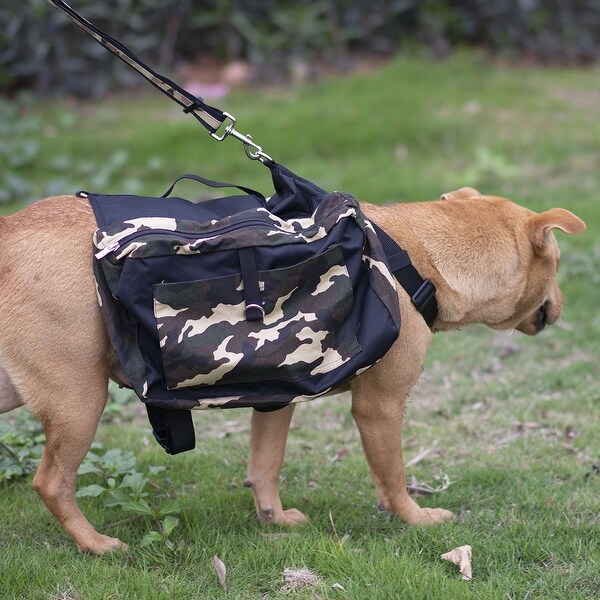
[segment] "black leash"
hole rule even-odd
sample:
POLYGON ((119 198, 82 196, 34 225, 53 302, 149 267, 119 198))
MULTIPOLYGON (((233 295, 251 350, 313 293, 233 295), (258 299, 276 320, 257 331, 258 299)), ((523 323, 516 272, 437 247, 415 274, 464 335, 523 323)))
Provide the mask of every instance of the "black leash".
POLYGON ((254 160, 267 161, 273 162, 269 156, 263 152, 261 147, 254 143, 250 135, 244 135, 235 130, 236 119, 230 114, 207 104, 202 98, 195 96, 181 87, 171 80, 156 72, 145 64, 122 43, 96 27, 71 7, 63 0, 47 0, 51 5, 65 13, 72 21, 97 41, 101 45, 135 70, 156 88, 183 107, 183 113, 191 114, 207 129, 212 137, 218 141, 222 141, 230 135, 243 143, 245 151, 248 157, 254 160), (216 133, 228 119, 229 123, 221 134, 216 133))

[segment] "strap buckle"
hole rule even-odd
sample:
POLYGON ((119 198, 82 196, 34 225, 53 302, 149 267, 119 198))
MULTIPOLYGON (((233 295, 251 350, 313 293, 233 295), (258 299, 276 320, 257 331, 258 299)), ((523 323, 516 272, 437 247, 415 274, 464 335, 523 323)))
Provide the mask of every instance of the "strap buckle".
POLYGON ((428 303, 435 297, 436 292, 436 288, 434 284, 429 279, 423 280, 423 282, 412 296, 411 300, 419 312, 423 312, 428 303))
POLYGON ((248 158, 255 160, 274 162, 272 158, 263 151, 261 146, 260 146, 254 142, 251 135, 244 135, 238 132, 235 128, 236 122, 236 118, 232 115, 223 111, 223 115, 230 120, 230 124, 226 126, 221 135, 219 135, 215 132, 210 133, 211 137, 220 142, 224 140, 230 135, 243 143, 245 152, 248 158))

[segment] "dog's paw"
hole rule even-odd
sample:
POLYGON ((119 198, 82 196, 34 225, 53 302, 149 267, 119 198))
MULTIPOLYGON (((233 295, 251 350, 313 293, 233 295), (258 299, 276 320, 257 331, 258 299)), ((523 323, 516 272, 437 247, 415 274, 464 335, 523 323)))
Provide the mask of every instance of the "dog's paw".
POLYGON ((97 534, 94 538, 77 544, 79 550, 83 553, 87 553, 96 555, 100 555, 121 550, 126 552, 129 546, 117 538, 113 538, 105 535, 97 534))
POLYGON ((283 511, 277 524, 287 526, 292 526, 292 527, 304 525, 308 523, 308 519, 303 513, 296 509, 292 508, 283 511))
POLYGON ((260 521, 265 524, 271 524, 294 527, 306 524, 308 521, 307 517, 301 512, 293 508, 291 509, 283 510, 279 512, 276 512, 270 509, 261 510, 258 514, 260 521))
POLYGON ((419 507, 418 510, 414 511, 405 521, 410 524, 421 525, 428 525, 442 522, 450 520, 454 518, 454 513, 445 509, 439 508, 423 508, 419 507))

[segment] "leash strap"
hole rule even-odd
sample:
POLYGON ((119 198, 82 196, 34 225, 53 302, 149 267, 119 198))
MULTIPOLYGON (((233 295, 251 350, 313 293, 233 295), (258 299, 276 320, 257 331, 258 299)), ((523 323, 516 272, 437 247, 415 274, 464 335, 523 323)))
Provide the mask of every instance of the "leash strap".
POLYGON ((104 47, 134 69, 155 87, 183 107, 183 111, 192 115, 212 134, 216 132, 229 116, 222 111, 205 103, 202 98, 197 97, 188 92, 169 79, 157 73, 141 61, 125 46, 120 42, 95 26, 83 17, 63 0, 48 0, 49 3, 69 16, 71 20, 104 47))
POLYGON ((134 69, 155 87, 183 107, 183 113, 191 114, 206 128, 214 139, 220 142, 230 136, 242 142, 247 157, 253 160, 258 160, 264 164, 270 164, 274 163, 273 159, 263 151, 261 146, 254 142, 251 135, 239 133, 235 128, 236 118, 228 113, 205 103, 203 99, 195 96, 181 87, 171 80, 159 74, 146 65, 138 58, 124 45, 95 26, 77 12, 63 0, 47 0, 53 7, 64 12, 71 20, 104 47, 134 69), (228 119, 229 123, 220 134, 216 133, 228 119))
POLYGON ((413 304, 420 313, 430 328, 431 328, 438 314, 435 285, 428 279, 423 279, 413 265, 407 252, 400 247, 382 228, 372 221, 370 221, 374 228, 386 255, 391 271, 410 297, 413 304))

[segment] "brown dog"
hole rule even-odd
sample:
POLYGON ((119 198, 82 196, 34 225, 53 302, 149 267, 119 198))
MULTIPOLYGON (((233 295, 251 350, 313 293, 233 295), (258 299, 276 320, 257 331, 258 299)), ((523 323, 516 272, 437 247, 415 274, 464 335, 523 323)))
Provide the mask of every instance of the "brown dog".
MULTIPOLYGON (((0 218, 0 414, 25 403, 41 421, 46 433, 46 449, 32 485, 81 550, 98 554, 125 546, 120 540, 99 534, 82 514, 75 501, 75 475, 92 442, 107 398, 108 377, 123 380, 102 323, 97 301, 92 266, 92 235, 96 227, 92 210, 85 199, 67 196, 46 199, 13 215, 0 218)), ((516 329, 532 336, 559 318, 564 300, 555 280, 560 254, 552 229, 572 234, 584 231, 586 225, 570 212, 557 208, 538 214, 499 197, 483 197, 472 188, 463 188, 435 202, 402 204, 386 207, 363 205, 365 215, 383 227, 408 252, 421 275, 435 282, 440 312, 433 327, 435 331, 452 330, 478 322, 496 329, 516 329)), ((375 481, 379 503, 408 523, 423 524, 448 520, 453 514, 443 509, 421 508, 407 495, 400 434, 406 397, 420 375, 432 333, 401 287, 397 287, 403 322, 399 339, 380 362, 350 382, 352 410, 375 481)), ((304 523, 305 515, 294 509, 283 510, 277 487, 293 405, 273 413, 253 412, 251 452, 246 485, 253 490, 258 516, 262 521, 283 524, 304 523)))

